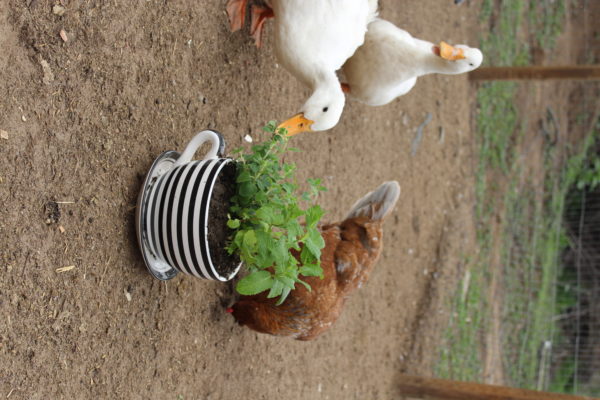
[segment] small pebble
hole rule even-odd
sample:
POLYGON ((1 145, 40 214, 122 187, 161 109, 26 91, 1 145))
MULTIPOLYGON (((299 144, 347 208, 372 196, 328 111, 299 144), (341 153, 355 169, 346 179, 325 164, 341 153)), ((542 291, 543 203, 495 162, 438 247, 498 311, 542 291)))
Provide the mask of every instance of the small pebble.
POLYGON ((61 29, 60 32, 60 36, 63 41, 66 42, 68 41, 68 37, 66 31, 63 29, 61 29))
POLYGON ((57 4, 55 5, 54 5, 52 10, 54 14, 59 16, 63 16, 66 10, 64 6, 57 4))
POLYGON ((252 137, 248 134, 244 136, 244 140, 249 143, 252 143, 253 141, 252 137))
POLYGON ((128 302, 130 302, 132 300, 132 296, 130 292, 127 291, 127 289, 124 289, 124 293, 126 297, 128 302))
POLYGON ((54 75, 48 62, 39 56, 39 62, 42 68, 43 74, 42 80, 44 84, 49 85, 50 83, 54 81, 54 75))
POLYGON ((8 132, 0 129, 0 138, 4 140, 8 140, 9 139, 9 135, 8 132))
POLYGON ((402 123, 404 126, 408 126, 409 122, 409 118, 408 114, 404 113, 402 119, 402 123))

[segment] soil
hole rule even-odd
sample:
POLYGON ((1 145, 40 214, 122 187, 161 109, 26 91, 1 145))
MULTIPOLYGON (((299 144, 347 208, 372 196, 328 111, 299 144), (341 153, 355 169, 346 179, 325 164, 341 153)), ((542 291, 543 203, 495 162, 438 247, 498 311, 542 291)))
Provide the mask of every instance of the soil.
MULTIPOLYGON (((134 220, 136 198, 144 175, 156 156, 166 150, 181 150, 195 133, 207 127, 221 131, 231 149, 245 145, 246 134, 260 140, 260 128, 270 119, 282 120, 297 112, 309 92, 276 63, 268 23, 262 49, 256 49, 246 30, 229 33, 223 1, 161 0, 118 1, 36 0, 6 0, 0 8, 0 221, 0 396, 16 399, 142 398, 147 399, 386 399, 399 398, 397 385, 403 373, 432 375, 456 282, 465 275, 464 257, 474 253, 473 186, 477 155, 473 125, 476 89, 465 76, 423 76, 411 92, 387 106, 373 108, 348 100, 340 125, 328 132, 296 135, 293 145, 303 151, 289 158, 298 165, 300 178, 321 177, 329 190, 319 198, 328 220, 339 220, 356 200, 385 180, 398 180, 403 190, 398 204, 384 225, 384 251, 367 285, 347 301, 343 314, 331 330, 311 343, 264 336, 238 326, 225 311, 232 289, 231 285, 179 275, 169 282, 158 282, 147 273, 136 242, 134 220), (61 222, 46 224, 49 201, 57 204, 61 222), (429 113, 432 119, 414 139, 429 113)), ((381 16, 432 42, 476 43, 480 37, 479 2, 467 1, 456 7, 452 1, 429 0, 405 2, 381 0, 381 16)))
POLYGON ((208 240, 211 257, 215 267, 221 276, 229 277, 238 266, 240 262, 239 256, 229 254, 224 246, 231 238, 231 234, 232 230, 227 227, 228 217, 231 197, 235 194, 235 185, 236 169, 235 165, 232 161, 224 166, 218 176, 215 182, 210 202, 208 220, 208 240))

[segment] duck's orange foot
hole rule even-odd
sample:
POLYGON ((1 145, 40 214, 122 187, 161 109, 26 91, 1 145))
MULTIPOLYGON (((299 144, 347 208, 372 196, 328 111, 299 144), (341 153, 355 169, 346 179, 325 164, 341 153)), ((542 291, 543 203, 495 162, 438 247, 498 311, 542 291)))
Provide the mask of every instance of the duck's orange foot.
POLYGON ((262 46, 262 33, 264 28, 264 24, 267 19, 275 17, 272 9, 266 6, 262 6, 252 5, 251 10, 251 22, 250 35, 254 38, 256 46, 259 48, 262 46))
POLYGON ((230 26, 231 31, 234 32, 241 29, 244 25, 247 5, 247 0, 229 0, 226 6, 226 11, 228 15, 230 26))
POLYGON ((351 92, 351 88, 350 88, 349 84, 345 83, 341 83, 341 88, 343 92, 347 94, 351 92))

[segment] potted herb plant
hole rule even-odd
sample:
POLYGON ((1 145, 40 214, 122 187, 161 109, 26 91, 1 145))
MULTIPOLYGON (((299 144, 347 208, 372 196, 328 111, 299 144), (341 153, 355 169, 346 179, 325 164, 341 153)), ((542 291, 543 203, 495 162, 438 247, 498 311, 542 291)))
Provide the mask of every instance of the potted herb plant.
POLYGON ((263 128, 269 138, 261 143, 253 145, 249 153, 239 149, 234 151, 235 159, 220 157, 224 148, 222 137, 214 131, 202 131, 190 142, 182 154, 175 152, 165 152, 155 161, 148 174, 139 197, 136 218, 138 239, 147 268, 156 278, 164 280, 173 278, 179 271, 201 278, 226 281, 234 277, 243 264, 247 273, 236 285, 238 293, 249 295, 269 290, 268 297, 278 297, 281 304, 296 284, 308 285, 302 281, 302 276, 321 276, 320 255, 324 242, 316 225, 325 212, 315 203, 319 192, 325 190, 319 179, 308 179, 308 191, 300 192, 295 176, 296 166, 282 161, 286 151, 296 151, 289 147, 285 130, 277 128, 274 121, 263 128), (205 159, 192 161, 193 153, 207 140, 213 145, 205 159))

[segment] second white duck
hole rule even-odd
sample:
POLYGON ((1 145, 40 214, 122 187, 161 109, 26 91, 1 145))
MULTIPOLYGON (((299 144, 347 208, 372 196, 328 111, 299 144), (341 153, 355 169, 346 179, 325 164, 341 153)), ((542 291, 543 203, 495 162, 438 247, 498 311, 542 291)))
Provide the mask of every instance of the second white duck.
POLYGON ((377 106, 388 104, 396 98, 409 92, 416 83, 418 77, 432 73, 451 74, 459 74, 474 70, 480 66, 483 60, 483 55, 479 49, 463 45, 451 46, 442 41, 439 45, 412 37, 408 32, 385 20, 377 18, 369 24, 364 43, 346 62, 342 68, 346 79, 343 88, 352 97, 368 105, 377 106))
MULTIPOLYGON (((279 125, 286 128, 289 135, 307 131, 321 131, 331 129, 339 122, 345 103, 345 97, 336 73, 363 42, 368 24, 375 19, 377 10, 377 0, 268 0, 265 6, 273 10, 264 11, 265 7, 253 9, 251 33, 260 38, 265 19, 274 16, 275 54, 280 64, 313 92, 300 109, 298 114, 279 125)), ((247 0, 229 0, 228 11, 233 31, 239 27, 244 15, 247 0)))

